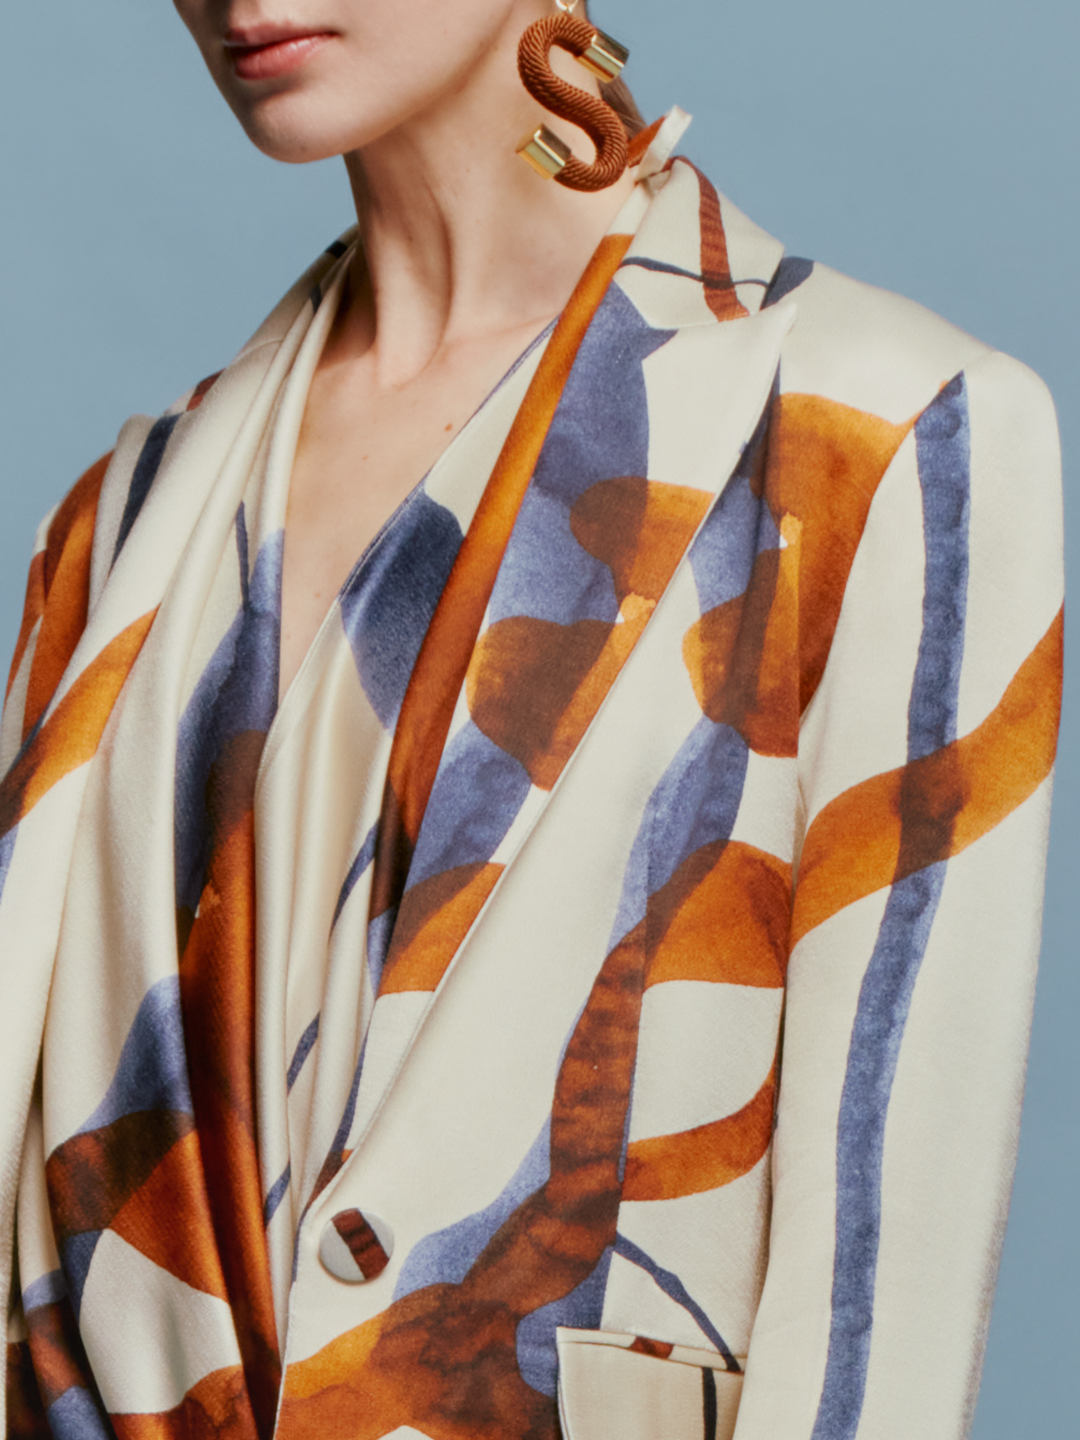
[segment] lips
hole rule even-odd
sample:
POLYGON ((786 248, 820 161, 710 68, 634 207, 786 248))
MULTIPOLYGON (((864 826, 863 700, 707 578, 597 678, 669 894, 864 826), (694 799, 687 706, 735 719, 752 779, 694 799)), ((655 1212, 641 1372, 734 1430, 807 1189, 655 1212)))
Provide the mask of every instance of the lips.
POLYGON ((280 32, 237 34, 226 39, 225 47, 235 73, 240 79, 252 81, 276 78, 299 68, 317 51, 334 38, 332 33, 289 34, 280 32))

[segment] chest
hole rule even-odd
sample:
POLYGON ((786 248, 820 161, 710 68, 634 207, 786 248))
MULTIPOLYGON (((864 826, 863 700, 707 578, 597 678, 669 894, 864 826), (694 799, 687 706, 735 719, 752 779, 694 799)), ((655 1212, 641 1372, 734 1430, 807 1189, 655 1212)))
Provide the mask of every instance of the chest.
POLYGON ((451 347, 413 375, 382 374, 375 353, 347 354, 330 341, 311 380, 293 464, 288 503, 282 590, 281 690, 283 694, 304 657, 330 605, 362 553, 481 406, 533 335, 517 332, 451 347))

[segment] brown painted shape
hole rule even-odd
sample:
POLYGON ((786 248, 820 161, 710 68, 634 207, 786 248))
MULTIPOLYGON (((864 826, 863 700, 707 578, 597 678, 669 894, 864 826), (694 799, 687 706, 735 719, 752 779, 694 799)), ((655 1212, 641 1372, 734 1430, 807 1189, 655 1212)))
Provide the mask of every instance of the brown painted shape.
POLYGON ((614 627, 603 620, 583 620, 567 625, 520 615, 496 622, 480 637, 468 675, 468 702, 473 723, 493 742, 522 763, 534 784, 550 789, 565 763, 566 744, 563 721, 576 695, 603 652, 614 627))
POLYGON ((756 557, 746 592, 702 615, 684 637, 683 657, 702 711, 715 723, 732 726, 756 753, 773 757, 791 757, 797 753, 799 718, 797 671, 792 662, 797 649, 799 549, 796 526, 790 520, 784 523, 790 539, 786 549, 763 551, 756 557))
POLYGON ((199 408, 209 391, 223 372, 218 371, 200 381, 194 390, 186 406, 186 412, 191 412, 199 408))
POLYGON ((257 1149, 254 1091, 255 958, 254 823, 250 806, 258 760, 265 738, 262 732, 244 732, 226 746, 214 767, 207 788, 213 845, 205 887, 180 965, 180 994, 191 1089, 214 1242, 221 1264, 257 1428, 262 1437, 272 1434, 280 1370, 257 1149))
POLYGON ((721 322, 742 317, 749 313, 739 300, 732 279, 718 193, 702 172, 692 167, 697 175, 700 191, 699 217, 701 233, 701 265, 705 299, 716 319, 721 322))
POLYGON ((730 1183, 752 1170, 767 1152, 773 1130, 776 1066, 753 1100, 734 1114, 680 1133, 632 1141, 628 1148, 623 1196, 628 1202, 671 1199, 707 1191, 730 1183))
POLYGON ((110 1221, 111 1230, 156 1264, 191 1287, 225 1300, 228 1296, 214 1237, 213 1226, 202 1176, 199 1137, 193 1130, 178 1140, 110 1221))
POLYGON ((332 1222, 336 1231, 345 1243, 361 1275, 367 1280, 372 1280, 384 1271, 389 1262, 389 1258, 373 1229, 359 1210, 351 1209, 334 1214, 332 1222))
POLYGON ((502 864, 476 863, 452 868, 421 881, 407 891, 395 924, 392 942, 380 981, 379 995, 409 991, 432 991, 437 988, 447 967, 505 868, 502 864))
POLYGON ((29 1338, 29 1351, 42 1402, 46 1409, 70 1389, 78 1387, 88 1390, 100 1405, 100 1401, 70 1300, 64 1299, 31 1309, 26 1316, 29 1338))
POLYGON ((716 722, 733 726, 757 754, 789 758, 797 752, 799 719, 820 683, 837 624, 848 578, 877 487, 915 421, 899 426, 820 396, 793 393, 779 395, 772 405, 768 433, 750 481, 755 493, 763 494, 782 537, 783 546, 758 553, 745 593, 703 614, 684 637, 683 657, 702 711, 716 722))
POLYGON ((572 533, 585 550, 610 568, 619 604, 631 593, 656 602, 661 597, 686 549, 716 497, 702 490, 634 477, 622 477, 602 481, 588 488, 576 501, 569 516, 572 533))
POLYGON ((431 1285, 396 1302, 374 1320, 338 1338, 315 1356, 288 1368, 279 1434, 285 1440, 313 1435, 375 1440, 401 1425, 411 1425, 439 1440, 557 1440, 555 1402, 529 1387, 519 1375, 516 1353, 517 1328, 524 1316, 571 1291, 592 1273, 615 1233, 620 1195, 619 1161, 632 1080, 641 995, 643 952, 637 937, 613 949, 597 977, 560 1068, 552 1112, 551 1169, 549 1181, 519 1207, 490 1242, 460 1285, 431 1285))
POLYGON ((1050 773, 1056 753, 1061 697, 1063 616, 1061 612, 1019 669, 996 708, 974 731, 924 758, 856 785, 827 804, 810 826, 802 852, 794 911, 792 944, 846 906, 922 868, 958 853, 995 827, 1035 791, 1050 773))
POLYGON ((243 1369, 236 1364, 214 1372, 200 1380, 188 1393, 180 1404, 168 1412, 152 1414, 112 1414, 110 1420, 118 1440, 256 1440, 257 1433, 245 1390, 243 1369))
POLYGON ((628 1348, 632 1352, 646 1355, 651 1357, 665 1359, 669 1358, 673 1351, 674 1347, 673 1343, 637 1336, 628 1348))
POLYGON ((53 1224, 59 1246, 75 1235, 109 1228, 114 1217, 151 1174, 179 1138, 192 1129, 191 1117, 177 1112, 155 1110, 125 1116, 99 1129, 73 1136, 52 1152, 46 1163, 46 1181, 53 1224))
POLYGON ((7 1440, 53 1440, 51 1428, 48 1423, 34 1371, 28 1341, 9 1342, 7 1343, 5 1384, 7 1440))
POLYGON ((649 955, 645 986, 678 980, 723 983, 770 988, 782 987, 786 969, 791 911, 791 865, 744 843, 719 841, 699 849, 684 861, 667 884, 649 899, 649 955))

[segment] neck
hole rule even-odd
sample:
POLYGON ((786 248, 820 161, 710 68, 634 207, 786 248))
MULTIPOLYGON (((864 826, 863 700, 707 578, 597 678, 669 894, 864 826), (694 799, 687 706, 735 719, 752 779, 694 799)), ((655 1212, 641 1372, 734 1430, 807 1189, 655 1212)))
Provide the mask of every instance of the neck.
MULTIPOLYGON (((583 194, 542 179, 515 152, 520 139, 543 119, 586 159, 591 158, 588 140, 572 126, 561 126, 532 100, 517 78, 516 46, 525 24, 548 10, 532 0, 522 0, 504 30, 451 91, 377 141, 346 157, 362 240, 347 299, 336 327, 335 357, 364 353, 381 384, 403 386, 457 346, 520 331, 538 333, 564 306, 588 260, 633 186, 628 175, 607 191, 583 194)), ((570 58, 555 50, 552 60, 573 84, 595 90, 595 83, 570 58)))

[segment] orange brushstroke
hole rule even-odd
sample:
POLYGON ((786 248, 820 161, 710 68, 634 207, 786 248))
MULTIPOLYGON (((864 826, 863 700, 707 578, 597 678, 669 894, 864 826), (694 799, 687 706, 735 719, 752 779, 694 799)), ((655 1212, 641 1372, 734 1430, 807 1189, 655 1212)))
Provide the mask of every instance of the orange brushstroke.
POLYGON ((670 1342, 665 1342, 645 1337, 637 1336, 629 1347, 630 1351, 658 1358, 667 1359, 673 1353, 674 1345, 670 1342))
POLYGON ((254 820, 249 804, 265 736, 262 732, 242 732, 226 745, 216 761, 207 787, 212 833, 211 857, 200 907, 180 962, 180 993, 190 1081, 205 1184, 214 1233, 245 1372, 247 1389, 261 1436, 272 1431, 280 1371, 257 1151, 254 1090, 255 952, 254 820))
POLYGON ((631 594, 625 598, 620 608, 620 623, 612 626, 599 656, 578 687, 555 728, 549 753, 538 767, 534 783, 544 789, 551 789, 591 724, 604 700, 641 636, 655 607, 655 601, 631 594))
POLYGON ((21 665, 34 628, 43 615, 45 602, 44 580, 45 570, 45 553, 42 549, 33 556, 29 569, 22 619, 10 670, 5 695, 9 694, 13 683, 21 665))
POLYGON ((738 299, 731 274, 728 252, 718 193, 704 174, 693 167, 697 176, 700 190, 701 265, 706 303, 718 321, 723 321, 743 317, 749 313, 738 299))
POLYGON ((613 626, 603 620, 587 619, 565 625, 529 616, 513 616, 493 623, 478 640, 467 674, 467 697, 472 721, 493 742, 522 763, 534 784, 550 788, 561 769, 557 733, 577 692, 603 652, 613 626))
POLYGON ((798 752, 799 700, 791 658, 797 647, 801 525, 795 517, 785 516, 780 525, 786 548, 761 551, 756 558, 746 592, 703 614, 684 637, 683 657, 703 713, 715 722, 733 727, 756 753, 773 757, 792 757, 798 752))
POLYGON ((0 834, 4 834, 33 808, 55 783, 93 757, 115 703, 148 634, 156 612, 152 611, 133 623, 112 640, 74 682, 45 725, 0 784, 0 834))
POLYGON ((1061 696, 1063 611, 1018 670, 997 707, 974 731, 931 755, 852 787, 827 804, 810 826, 801 857, 793 921, 792 944, 846 906, 918 870, 962 851, 996 826, 1034 792, 1051 771, 1056 752, 1061 696))
POLYGON ((88 609, 91 559, 98 498, 111 455, 104 456, 88 469, 68 494, 50 524, 44 557, 42 621, 31 666, 24 716, 23 735, 24 740, 45 711, 63 675, 85 627, 88 609))
POLYGON ((455 867, 419 883, 407 892, 395 924, 393 940, 380 983, 380 995, 410 991, 432 991, 436 989, 450 960, 461 944, 505 868, 502 864, 488 863, 455 867))
POLYGON ((650 898, 648 928, 650 943, 645 986, 678 980, 697 981, 775 988, 783 984, 787 958, 791 907, 791 866, 772 855, 740 842, 718 842, 702 847, 681 864, 670 882, 650 898))
POLYGON ((771 418, 764 475, 765 496, 778 525, 787 514, 801 521, 797 603, 801 679, 799 709, 805 710, 820 681, 836 627, 849 574, 876 489, 917 417, 899 425, 817 395, 792 393, 778 396, 771 418))
POLYGON ((95 1130, 80 1132, 61 1143, 47 1158, 45 1173, 53 1226, 58 1244, 62 1246, 71 1236, 104 1230, 178 1140, 192 1129, 191 1116, 173 1111, 148 1110, 129 1113, 95 1130))
POLYGON ((639 132, 629 141, 627 165, 632 168, 640 163, 653 140, 658 133, 666 117, 662 116, 639 132))
POLYGON ((622 623, 613 625, 589 619, 565 625, 521 615, 495 623, 478 642, 466 681, 471 717, 481 731, 524 765, 534 786, 550 791, 594 718, 602 702, 644 630, 656 602, 629 595, 622 606, 622 623))
POLYGON ((214 1238, 213 1226, 203 1181, 199 1137, 193 1130, 176 1143, 111 1220, 110 1228, 138 1251, 189 1286, 222 1299, 229 1298, 214 1238))
POLYGON ((406 691, 392 746, 375 865, 373 896, 399 895, 404 876, 396 887, 382 873, 400 864, 402 830, 410 847, 417 838, 456 703, 505 548, 580 344, 630 243, 630 236, 605 236, 560 317, 513 424, 466 535, 423 642, 406 691))
POLYGON ((765 1155, 772 1137, 776 1072, 775 1064, 766 1082, 752 1100, 740 1110, 724 1118, 681 1133, 633 1141, 628 1147, 623 1196, 628 1202, 671 1199, 715 1189, 747 1174, 765 1155))
MULTIPOLYGON (((367 1322, 340 1335, 311 1357, 291 1364, 285 1374, 281 1434, 293 1434, 291 1424, 284 1424, 290 1406, 318 1395, 337 1386, 346 1378, 360 1376, 383 1330, 389 1311, 384 1311, 367 1322)), ((306 1433, 299 1429, 298 1436, 306 1433)))

